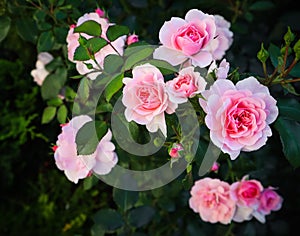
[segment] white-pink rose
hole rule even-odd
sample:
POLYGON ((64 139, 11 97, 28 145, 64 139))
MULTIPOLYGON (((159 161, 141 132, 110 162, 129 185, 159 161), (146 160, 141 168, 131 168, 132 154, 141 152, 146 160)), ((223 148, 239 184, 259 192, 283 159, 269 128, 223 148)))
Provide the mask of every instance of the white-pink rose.
POLYGON ((129 45, 130 45, 139 41, 139 39, 138 35, 134 34, 130 35, 127 37, 126 44, 129 45))
POLYGON ((46 52, 42 52, 38 54, 36 64, 36 68, 31 71, 31 75, 34 79, 35 82, 41 87, 45 79, 49 74, 49 71, 46 70, 45 66, 53 60, 53 56, 50 53, 46 52))
POLYGON ((115 146, 111 141, 112 137, 112 133, 109 129, 105 136, 101 139, 96 149, 96 151, 95 156, 96 160, 95 164, 92 169, 95 173, 100 175, 104 175, 108 174, 117 163, 118 162, 118 158, 116 153, 115 152, 115 146))
POLYGON ((62 125, 62 132, 58 135, 58 139, 55 146, 53 147, 55 162, 57 167, 64 172, 67 178, 74 183, 78 183, 79 179, 83 179, 87 177, 90 173, 94 172, 100 175, 104 175, 109 173, 116 164, 119 159, 114 151, 115 147, 113 143, 111 142, 112 134, 110 130, 108 130, 107 134, 102 138, 96 148, 95 152, 89 155, 78 155, 77 153, 76 136, 79 129, 86 123, 93 120, 89 116, 85 115, 81 115, 75 117, 71 119, 69 123, 62 125))
MULTIPOLYGON (((68 59, 76 64, 76 68, 79 74, 86 75, 91 79, 95 79, 101 72, 94 70, 99 70, 103 69, 104 60, 107 55, 114 54, 118 54, 123 55, 124 48, 125 44, 126 36, 119 37, 115 41, 111 42, 112 46, 108 44, 95 54, 95 59, 97 62, 96 64, 93 60, 81 61, 74 61, 74 55, 76 48, 80 45, 78 41, 79 37, 79 33, 74 33, 74 28, 78 26, 87 21, 92 20, 96 22, 101 25, 101 31, 102 29, 101 37, 107 40, 106 33, 108 27, 115 24, 109 22, 107 19, 100 17, 99 13, 94 12, 92 13, 87 13, 79 18, 76 25, 72 25, 69 30, 66 40, 67 41, 68 55, 68 59), (89 69, 86 64, 92 65, 93 69, 89 69)), ((85 38, 89 39, 93 37, 85 34, 80 34, 85 38)))
POLYGON ((178 65, 188 60, 191 60, 192 65, 202 67, 202 68, 208 66, 211 62, 213 58, 209 46, 216 36, 216 26, 215 19, 213 15, 206 14, 201 11, 193 8, 192 10, 188 11, 184 19, 177 17, 172 17, 170 21, 165 22, 159 32, 159 40, 162 45, 154 51, 153 58, 164 60, 173 65, 178 65))
POLYGON ((56 143, 56 147, 54 155, 56 166, 65 173, 66 177, 71 181, 78 184, 78 180, 86 178, 95 163, 95 158, 94 154, 90 155, 77 155, 77 148, 75 140, 76 139, 76 135, 79 129, 86 123, 92 120, 89 116, 83 115, 72 118, 70 122, 62 126, 62 132, 58 135, 58 139, 56 143))
POLYGON ((270 214, 272 210, 273 211, 278 211, 282 206, 283 198, 277 193, 273 187, 269 187, 265 189, 264 189, 262 193, 261 193, 259 206, 257 210, 253 214, 254 217, 262 223, 265 223, 265 216, 270 214))
POLYGON ((220 63, 218 67, 217 66, 215 59, 211 64, 208 70, 208 74, 209 73, 215 72, 214 73, 217 79, 225 79, 227 78, 230 67, 230 64, 225 60, 227 59, 223 59, 220 63))
POLYGON ((199 99, 199 103, 206 113, 205 122, 210 131, 210 138, 214 144, 220 148, 224 153, 228 153, 232 160, 238 157, 241 151, 254 151, 266 144, 267 140, 272 134, 269 124, 275 121, 278 115, 278 109, 276 105, 276 100, 271 96, 267 87, 259 83, 257 79, 253 77, 249 77, 240 81, 235 85, 230 80, 216 80, 209 90, 202 92, 203 99, 199 99))
POLYGON ((194 72, 194 67, 190 66, 180 70, 178 76, 172 80, 166 82, 166 85, 169 96, 171 101, 178 104, 183 103, 188 101, 188 98, 190 98, 204 91, 207 83, 204 79, 200 74, 199 72, 194 72))
POLYGON ((206 178, 196 181, 194 185, 191 190, 191 197, 189 200, 189 205, 191 209, 195 212, 200 214, 201 219, 206 222, 215 223, 219 222, 223 224, 229 224, 232 220, 236 207, 235 201, 230 198, 230 185, 227 183, 218 179, 212 179, 206 176, 206 178))
POLYGON ((165 119, 165 111, 169 114, 173 113, 177 107, 177 104, 171 102, 167 93, 162 73, 155 67, 148 63, 133 68, 132 72, 133 78, 124 77, 123 82, 125 85, 123 89, 123 96, 122 101, 126 108, 125 111, 125 116, 128 122, 133 121, 139 124, 145 125, 149 132, 156 132, 159 128, 166 137, 167 135, 167 129, 165 119))
POLYGON ((223 16, 218 15, 214 15, 215 19, 216 27, 216 35, 215 39, 210 42, 208 46, 209 50, 212 54, 214 60, 220 60, 224 57, 225 53, 230 47, 232 45, 233 39, 233 33, 230 29, 231 23, 226 20, 225 20, 223 16))

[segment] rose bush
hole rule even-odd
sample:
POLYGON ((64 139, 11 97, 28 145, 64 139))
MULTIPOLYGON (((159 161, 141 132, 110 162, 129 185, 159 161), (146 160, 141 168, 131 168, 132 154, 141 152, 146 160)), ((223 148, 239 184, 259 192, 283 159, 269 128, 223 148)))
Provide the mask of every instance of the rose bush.
MULTIPOLYGON (((250 235, 254 233, 262 235, 288 235, 297 224, 293 217, 298 208, 296 202, 297 169, 300 165, 298 137, 300 110, 298 94, 300 42, 297 38, 298 32, 289 27, 279 30, 281 23, 270 30, 259 17, 259 9, 269 8, 272 1, 232 2, 226 8, 222 2, 213 9, 210 1, 177 3, 165 2, 154 4, 153 0, 103 2, 98 6, 88 0, 83 2, 64 0, 43 2, 31 0, 26 2, 16 1, 7 3, 7 12, 0 11, 0 45, 5 59, 0 59, 0 78, 3 82, 2 123, 1 148, 12 153, 22 153, 22 163, 6 165, 8 158, 3 154, 3 174, 10 168, 18 172, 26 167, 29 171, 23 178, 16 177, 16 191, 21 194, 16 198, 8 191, 2 191, 5 204, 0 207, 0 213, 10 224, 0 223, 0 234, 18 235, 20 227, 25 235, 104 235, 108 234, 123 235, 250 235), (32 193, 36 204, 25 202, 20 214, 11 214, 6 208, 20 211, 20 207, 15 205, 23 195, 22 190, 32 193), (10 108, 14 111, 12 116, 6 115, 10 108), (42 55, 48 55, 47 60, 43 60, 42 55), (29 180, 28 176, 34 176, 34 181, 29 180), (26 79, 32 83, 26 87, 26 79), (279 32, 286 32, 279 38, 279 32), (14 46, 15 38, 20 39, 14 46), (13 139, 19 140, 14 146, 13 139), (147 18, 143 14, 147 8, 147 18)), ((274 21, 280 21, 280 13, 269 10, 270 14, 279 16, 274 21)))

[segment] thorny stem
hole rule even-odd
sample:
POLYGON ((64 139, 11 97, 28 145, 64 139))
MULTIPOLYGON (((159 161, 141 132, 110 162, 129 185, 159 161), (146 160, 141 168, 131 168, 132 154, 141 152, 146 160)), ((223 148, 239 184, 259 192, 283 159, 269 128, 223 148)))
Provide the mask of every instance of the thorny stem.
POLYGON ((283 77, 287 76, 296 64, 296 63, 299 61, 295 58, 291 64, 285 72, 284 70, 283 77))

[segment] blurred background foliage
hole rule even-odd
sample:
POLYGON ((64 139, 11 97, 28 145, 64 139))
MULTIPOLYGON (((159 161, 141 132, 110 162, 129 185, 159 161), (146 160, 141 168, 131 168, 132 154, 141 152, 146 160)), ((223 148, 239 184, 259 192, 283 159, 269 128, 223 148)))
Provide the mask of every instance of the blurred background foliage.
MULTIPOLYGON (((189 9, 196 8, 211 14, 220 14, 233 24, 231 29, 234 33, 234 42, 226 56, 232 68, 237 68, 241 74, 253 73, 263 75, 262 67, 256 56, 262 41, 267 49, 271 43, 281 46, 283 35, 289 26, 296 35, 300 37, 300 10, 296 1, 288 0, 241 0, 113 0, 0 0, 0 105, 1 109, 0 136, 0 191, 0 235, 105 235, 148 235, 224 235, 231 232, 235 235, 297 235, 297 218, 300 213, 300 172, 283 157, 279 135, 275 131, 267 146, 255 152, 244 154, 231 164, 225 154, 219 158, 221 165, 219 173, 209 173, 208 176, 230 180, 229 172, 240 178, 247 173, 253 178, 257 178, 266 186, 276 186, 284 201, 282 209, 269 215, 265 225, 254 220, 234 225, 232 229, 225 225, 204 223, 188 206, 189 190, 194 180, 199 178, 196 171, 189 175, 183 174, 169 185, 152 191, 140 192, 127 192, 115 189, 92 177, 88 178, 76 185, 68 181, 63 174, 55 166, 51 147, 60 131, 59 122, 72 118, 68 109, 63 117, 42 123, 43 111, 45 107, 45 95, 32 79, 30 72, 35 66, 37 54, 42 51, 48 51, 58 59, 58 64, 69 70, 61 84, 67 83, 67 95, 63 105, 70 107, 79 80, 70 78, 77 74, 73 64, 67 60, 65 39, 70 25, 85 13, 92 12, 98 7, 105 10, 111 21, 129 27, 130 31, 139 35, 140 39, 152 44, 157 44, 159 30, 163 23, 173 16, 183 17, 189 9)), ((294 95, 284 93, 281 88, 274 86, 270 91, 278 97, 294 97, 294 95)), ((201 142, 195 164, 199 168, 206 144, 201 142)), ((300 92, 299 86, 295 85, 295 91, 300 92)), ((202 134, 207 136, 207 130, 203 130, 202 134)))

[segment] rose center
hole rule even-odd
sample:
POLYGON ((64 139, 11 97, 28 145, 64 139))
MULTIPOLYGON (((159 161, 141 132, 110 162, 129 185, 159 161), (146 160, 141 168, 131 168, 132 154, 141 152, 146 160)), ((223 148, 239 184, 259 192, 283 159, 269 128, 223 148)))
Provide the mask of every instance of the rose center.
POLYGON ((242 195, 244 198, 252 198, 256 196, 257 192, 255 188, 249 188, 248 190, 243 192, 242 195))

